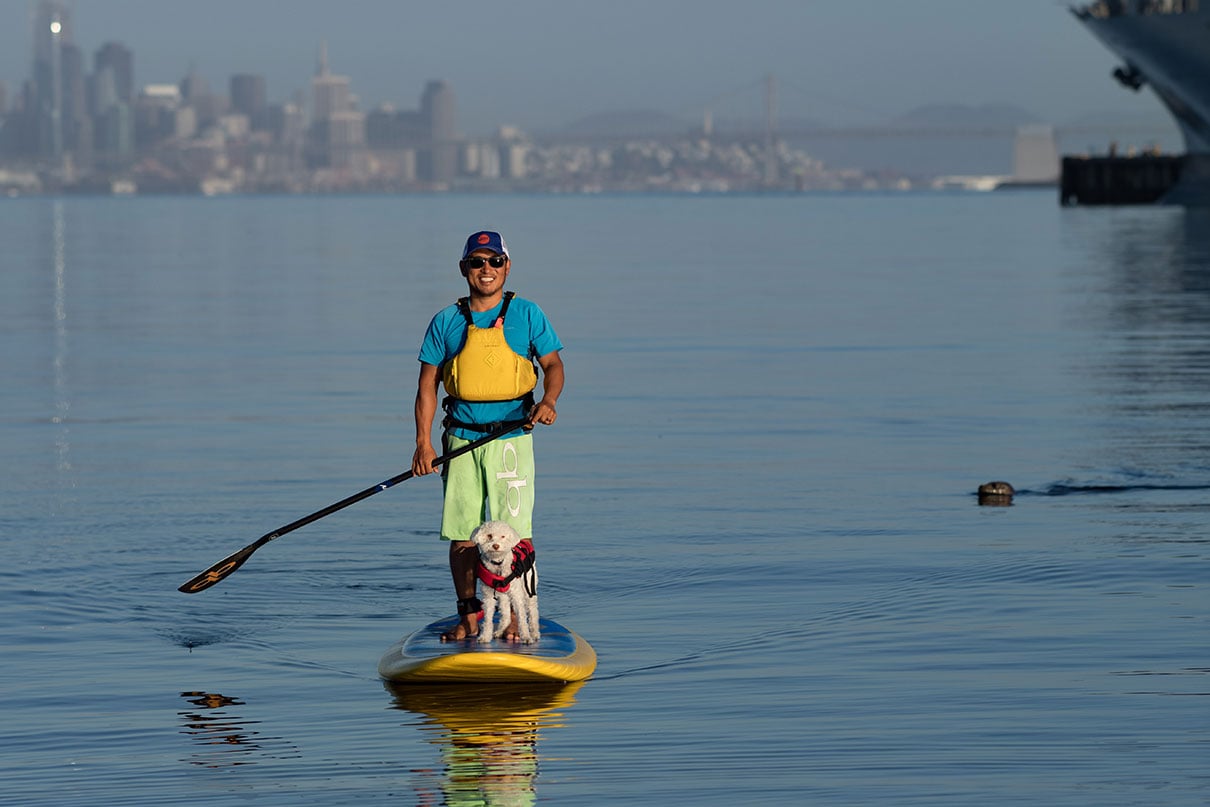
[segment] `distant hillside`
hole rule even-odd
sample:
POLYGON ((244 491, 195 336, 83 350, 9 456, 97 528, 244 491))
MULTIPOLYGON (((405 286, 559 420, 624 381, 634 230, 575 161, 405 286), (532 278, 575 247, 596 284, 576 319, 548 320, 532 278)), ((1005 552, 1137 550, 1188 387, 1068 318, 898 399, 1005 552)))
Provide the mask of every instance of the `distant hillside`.
POLYGON ((1017 126, 1041 122, 1037 116, 1019 107, 999 104, 974 106, 955 104, 936 104, 916 108, 887 122, 889 126, 909 126, 921 128, 968 128, 1017 126))
MULTIPOLYGON (((714 130, 719 133, 735 132, 756 133, 765 132, 766 122, 764 118, 757 119, 747 118, 726 118, 720 117, 713 120, 714 130)), ((778 117, 777 124, 778 131, 800 131, 816 129, 834 128, 834 124, 816 119, 782 115, 778 117)))
POLYGON ((594 114, 569 123, 551 132, 551 134, 609 136, 666 136, 688 132, 694 127, 693 123, 656 110, 620 110, 594 114))

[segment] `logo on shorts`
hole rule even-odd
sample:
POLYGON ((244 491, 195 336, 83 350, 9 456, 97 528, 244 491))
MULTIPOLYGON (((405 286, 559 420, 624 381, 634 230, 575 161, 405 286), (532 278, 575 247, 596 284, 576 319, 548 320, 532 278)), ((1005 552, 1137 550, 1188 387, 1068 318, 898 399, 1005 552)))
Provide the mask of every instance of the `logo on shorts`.
POLYGON ((522 498, 522 488, 527 487, 527 480, 518 476, 519 465, 517 452, 514 443, 508 442, 503 444, 502 463, 504 470, 496 473, 497 481, 506 480, 505 505, 512 517, 517 518, 521 512, 522 498))

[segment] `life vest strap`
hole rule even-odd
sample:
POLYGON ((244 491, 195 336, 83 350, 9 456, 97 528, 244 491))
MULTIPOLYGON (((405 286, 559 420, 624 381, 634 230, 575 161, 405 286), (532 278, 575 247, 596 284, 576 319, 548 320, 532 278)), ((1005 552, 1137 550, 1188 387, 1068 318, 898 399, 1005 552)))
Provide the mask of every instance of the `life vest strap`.
POLYGON ((510 585, 513 580, 522 579, 527 593, 531 596, 536 595, 536 585, 531 572, 535 566, 536 554, 530 539, 522 539, 513 549, 513 560, 511 572, 507 575, 500 575, 493 572, 480 560, 477 564, 476 573, 479 580, 499 592, 503 593, 508 591, 510 585))
MULTIPOLYGON (((525 418, 483 424, 463 422, 453 417, 452 412, 458 400, 452 396, 446 396, 442 402, 442 408, 446 411, 446 415, 442 422, 443 429, 459 428, 478 433, 488 433, 507 427, 509 431, 524 426, 529 422, 527 417, 525 418)), ((527 415, 534 405, 534 399, 532 390, 523 396, 513 400, 520 402, 527 415)))
MULTIPOLYGON (((457 306, 469 325, 474 326, 473 317, 469 307, 469 297, 462 297, 457 300, 457 306)), ((511 301, 516 294, 512 291, 506 291, 503 295, 503 306, 495 320, 502 323, 507 313, 511 301)))

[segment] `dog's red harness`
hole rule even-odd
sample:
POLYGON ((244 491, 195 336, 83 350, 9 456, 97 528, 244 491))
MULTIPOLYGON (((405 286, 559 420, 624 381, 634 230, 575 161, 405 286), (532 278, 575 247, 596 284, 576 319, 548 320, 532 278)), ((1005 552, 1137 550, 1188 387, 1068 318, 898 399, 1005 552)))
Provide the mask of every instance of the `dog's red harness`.
MULTIPOLYGON (((486 566, 481 558, 477 564, 476 571, 478 580, 499 592, 507 592, 513 580, 522 579, 533 569, 536 557, 536 553, 530 539, 523 539, 513 548, 512 569, 507 575, 501 575, 494 572, 486 566)), ((529 577, 525 579, 527 592, 532 596, 537 592, 529 577)))

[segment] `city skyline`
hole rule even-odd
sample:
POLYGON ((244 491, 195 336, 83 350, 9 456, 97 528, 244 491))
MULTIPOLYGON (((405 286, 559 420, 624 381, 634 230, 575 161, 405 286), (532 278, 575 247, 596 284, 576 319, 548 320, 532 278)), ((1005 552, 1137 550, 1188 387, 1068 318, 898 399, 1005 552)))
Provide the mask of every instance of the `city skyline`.
MULTIPOLYGON (((332 63, 327 38, 318 40, 304 87, 274 93, 269 75, 233 65, 212 81, 191 58, 178 77, 148 77, 140 47, 127 38, 89 37, 90 25, 75 15, 80 8, 96 10, 103 0, 29 0, 29 75, 0 109, 0 159, 19 172, 4 175, 3 192, 272 192, 502 190, 699 190, 907 188, 949 183, 948 175, 968 173, 985 186, 1010 173, 1003 163, 1011 150, 1016 181, 1044 181, 1061 139, 1075 133, 1091 145, 1117 142, 1108 129, 1130 123, 1080 121, 1075 108, 1066 108, 1070 130, 1005 101, 968 105, 952 102, 906 110, 900 119, 845 126, 795 115, 794 96, 817 90, 767 74, 691 108, 588 114, 565 132, 491 122, 472 101, 477 92, 441 78, 416 78, 407 91, 415 104, 369 97, 358 77, 332 63), (1033 152, 1003 141, 1020 135, 1025 126, 1041 132, 1040 164, 1025 170, 1020 154, 1033 152)), ((458 48, 460 60, 500 61, 501 43, 494 39, 458 48)), ((1149 152, 1170 149, 1163 132, 1146 122, 1135 128, 1149 152)), ((161 46, 183 32, 182 25, 158 29, 152 39, 161 46)), ((261 25, 254 16, 243 16, 236 27, 242 32, 261 25)), ((284 22, 265 36, 267 42, 289 28, 284 22)), ((391 73, 392 87, 404 80, 391 73)))
MULTIPOLYGON (((118 41, 135 52, 135 84, 177 83, 193 70, 218 91, 236 74, 264 75, 269 100, 280 102, 309 89, 321 44, 326 41, 333 71, 349 77, 363 113, 383 104, 412 106, 419 86, 441 78, 458 88, 462 131, 479 136, 504 125, 552 129, 592 114, 616 110, 653 109, 694 120, 712 103, 734 117, 760 115, 760 92, 739 92, 769 72, 780 77, 779 113, 828 121, 883 121, 925 104, 1010 104, 1059 123, 1094 111, 1163 118, 1163 112, 1150 93, 1126 93, 1109 76, 1115 61, 1075 23, 1064 7, 1045 0, 1011 4, 1011 10, 954 0, 936 0, 906 10, 903 4, 788 4, 754 0, 738 11, 729 4, 625 1, 603 9, 569 9, 552 2, 522 0, 503 16, 497 6, 473 0, 452 9, 407 9, 379 0, 358 0, 337 10, 310 0, 293 2, 287 19, 266 4, 243 5, 224 0, 207 3, 153 3, 148 0, 79 0, 69 4, 75 21, 75 41, 89 57, 107 41, 118 41)), ((10 104, 30 75, 33 59, 28 0, 0 0, 0 80, 6 84, 10 104)))
POLYGON ((291 191, 380 187, 442 190, 461 178, 499 179, 501 161, 508 179, 524 178, 522 144, 515 142, 475 143, 458 137, 456 103, 452 87, 444 81, 427 82, 417 110, 376 109, 368 114, 360 110, 349 77, 331 72, 325 46, 320 48, 309 100, 298 94, 288 103, 269 103, 264 75, 232 74, 226 94, 213 89, 205 78, 191 71, 178 83, 145 84, 136 92, 134 50, 108 40, 89 58, 75 37, 74 5, 64 0, 37 0, 31 7, 32 70, 12 108, 0 108, 0 159, 26 170, 3 175, 4 193, 50 190, 125 193, 148 189, 164 192, 232 192, 243 189, 291 191))

